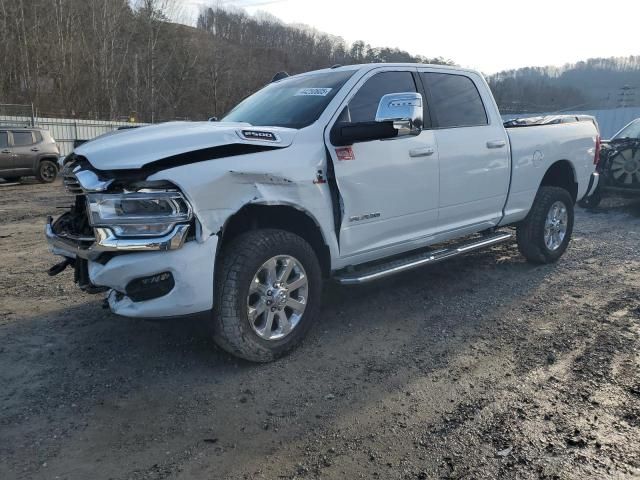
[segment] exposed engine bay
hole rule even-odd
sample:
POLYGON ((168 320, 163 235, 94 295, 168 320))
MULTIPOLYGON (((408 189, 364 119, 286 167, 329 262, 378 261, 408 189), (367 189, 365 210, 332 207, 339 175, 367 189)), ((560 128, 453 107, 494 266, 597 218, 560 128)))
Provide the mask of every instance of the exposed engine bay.
POLYGON ((628 138, 623 138, 619 139, 614 139, 604 144, 601 153, 601 174, 605 180, 605 186, 640 190, 640 139, 628 138))

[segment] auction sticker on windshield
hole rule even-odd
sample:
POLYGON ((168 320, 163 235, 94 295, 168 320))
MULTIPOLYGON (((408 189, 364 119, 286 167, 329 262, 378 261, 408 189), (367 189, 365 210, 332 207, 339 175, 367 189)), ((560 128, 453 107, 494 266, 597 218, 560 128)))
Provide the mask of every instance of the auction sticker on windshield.
POLYGON ((303 88, 298 91, 295 95, 296 96, 325 96, 333 89, 331 88, 303 88))

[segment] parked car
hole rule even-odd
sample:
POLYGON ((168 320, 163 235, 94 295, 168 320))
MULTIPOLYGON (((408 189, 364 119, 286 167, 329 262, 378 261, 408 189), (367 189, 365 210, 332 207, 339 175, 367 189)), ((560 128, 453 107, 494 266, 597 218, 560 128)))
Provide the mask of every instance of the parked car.
POLYGON ((278 80, 243 101, 219 122, 175 122, 133 130, 94 140, 78 148, 63 172, 65 186, 76 197, 74 208, 55 220, 49 218, 46 233, 52 252, 65 258, 49 272, 54 274, 73 264, 79 286, 89 292, 108 290, 108 304, 114 313, 132 317, 171 317, 207 311, 217 344, 233 354, 254 361, 270 361, 297 346, 317 317, 323 276, 344 285, 362 284, 516 238, 521 253, 532 263, 555 263, 566 249, 572 234, 575 202, 589 194, 597 184, 594 162, 598 133, 592 121, 505 129, 488 85, 478 72, 454 67, 407 64, 373 64, 325 69, 278 80), (447 241, 448 247, 430 247, 447 241))
POLYGON ((615 134, 610 140, 602 142, 602 146, 600 150, 600 160, 597 168, 601 178, 599 185, 593 195, 580 201, 580 205, 586 208, 594 208, 598 206, 604 196, 608 194, 614 194, 626 197, 640 197, 640 118, 632 121, 615 134))
POLYGON ((0 126, 0 176, 7 181, 16 181, 25 176, 35 176, 40 182, 49 183, 54 181, 58 173, 58 161, 60 154, 58 147, 48 130, 36 128, 17 128, 0 126))

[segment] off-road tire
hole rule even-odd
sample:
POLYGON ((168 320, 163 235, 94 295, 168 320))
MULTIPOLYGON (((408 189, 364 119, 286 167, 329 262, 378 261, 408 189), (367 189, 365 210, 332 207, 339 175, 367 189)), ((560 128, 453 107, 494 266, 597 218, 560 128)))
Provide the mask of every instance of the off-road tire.
POLYGON ((542 186, 538 191, 531 209, 527 216, 517 227, 516 235, 519 251, 530 263, 543 264, 556 262, 564 253, 571 238, 574 222, 574 202, 569 192, 563 188, 550 186, 542 186), (565 236, 560 246, 555 250, 550 250, 546 245, 544 239, 545 222, 552 205, 558 201, 562 202, 566 208, 568 216, 565 236))
POLYGON ((50 160, 44 160, 39 163, 37 168, 36 175, 37 180, 43 183, 52 183, 56 179, 58 171, 58 167, 56 163, 50 160), (53 174, 50 172, 54 172, 53 174))
POLYGON ((216 273, 214 296, 215 305, 212 314, 213 333, 214 339, 219 346, 233 355, 255 362, 269 362, 288 353, 300 343, 317 316, 322 288, 322 278, 320 266, 314 250, 304 239, 287 231, 272 229, 262 229, 248 232, 235 239, 221 251, 216 273), (284 338, 277 340, 266 340, 257 335, 250 324, 247 315, 247 298, 251 281, 258 270, 267 260, 278 255, 289 255, 295 257, 302 265, 306 273, 309 287, 305 310, 297 326, 284 338))

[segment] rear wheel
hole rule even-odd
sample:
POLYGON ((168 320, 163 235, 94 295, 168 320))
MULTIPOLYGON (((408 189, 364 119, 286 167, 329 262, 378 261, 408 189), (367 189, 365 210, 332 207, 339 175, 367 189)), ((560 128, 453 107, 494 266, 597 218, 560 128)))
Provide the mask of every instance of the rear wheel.
POLYGON ((36 178, 41 182, 45 183, 49 183, 53 182, 56 178, 58 173, 58 166, 53 161, 47 160, 42 160, 38 166, 36 174, 36 178))
POLYGON ((537 194, 534 203, 527 217, 517 228, 517 242, 520 251, 529 262, 541 264, 556 262, 566 250, 571 237, 574 221, 573 199, 569 193, 561 187, 541 186, 537 194))
POLYGON ((235 239, 232 244, 221 252, 221 259, 216 276, 216 298, 213 318, 214 338, 222 348, 239 357, 256 362, 267 362, 284 355, 300 343, 317 315, 321 292, 321 272, 318 260, 311 246, 300 237, 289 232, 278 230, 266 229, 251 231, 235 239))

